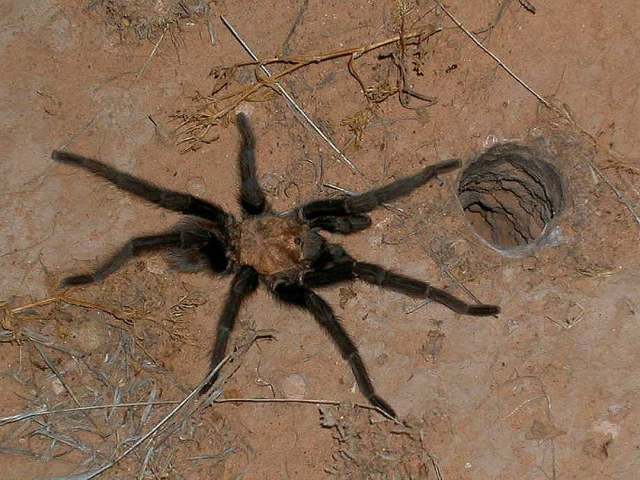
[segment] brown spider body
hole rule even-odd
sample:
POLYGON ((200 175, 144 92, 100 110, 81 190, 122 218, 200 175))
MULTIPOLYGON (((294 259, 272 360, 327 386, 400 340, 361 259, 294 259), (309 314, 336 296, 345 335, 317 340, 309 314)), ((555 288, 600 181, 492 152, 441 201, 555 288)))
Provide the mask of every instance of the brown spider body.
POLYGON ((251 265, 260 275, 271 276, 298 268, 304 259, 303 243, 304 237, 309 234, 309 228, 288 218, 266 215, 258 217, 250 217, 244 220, 239 226, 240 235, 239 242, 238 263, 242 265, 251 265))
POLYGON ((240 265, 248 265, 255 269, 268 284, 273 284, 280 279, 294 280, 299 274, 309 267, 310 262, 317 256, 325 240, 316 232, 307 225, 303 224, 292 218, 266 214, 261 216, 245 218, 237 227, 237 240, 236 263, 240 265))

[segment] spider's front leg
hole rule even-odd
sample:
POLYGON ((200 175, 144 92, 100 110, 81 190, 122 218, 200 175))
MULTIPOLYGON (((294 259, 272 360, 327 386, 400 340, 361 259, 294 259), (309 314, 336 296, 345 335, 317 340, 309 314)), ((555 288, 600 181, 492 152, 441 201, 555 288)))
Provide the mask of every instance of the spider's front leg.
POLYGON ((242 141, 239 156, 239 165, 241 177, 240 200, 241 205, 245 212, 251 215, 258 215, 263 213, 267 208, 267 203, 265 195, 257 179, 257 173, 255 153, 255 138, 247 117, 244 113, 239 113, 236 117, 236 123, 242 137, 242 141))
POLYGON ((206 219, 222 226, 226 225, 231 217, 217 205, 192 195, 168 189, 126 173, 97 160, 69 152, 56 150, 52 152, 52 160, 86 170, 106 180, 121 189, 165 209, 206 219))
POLYGON ((274 292, 279 299, 288 304, 296 306, 310 312, 323 329, 329 334, 339 350, 342 356, 350 365, 360 390, 370 403, 384 412, 392 418, 396 418, 396 413, 390 405, 376 393, 368 373, 356 346, 335 315, 330 305, 319 296, 308 288, 295 284, 283 284, 275 287, 274 292))

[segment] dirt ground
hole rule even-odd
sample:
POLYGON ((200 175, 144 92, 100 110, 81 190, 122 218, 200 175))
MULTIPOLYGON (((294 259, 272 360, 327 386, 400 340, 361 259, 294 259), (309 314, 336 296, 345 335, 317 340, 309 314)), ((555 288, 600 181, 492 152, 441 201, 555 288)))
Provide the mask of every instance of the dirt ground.
MULTIPOLYGON (((275 209, 284 210, 311 198, 337 195, 327 184, 358 192, 447 158, 473 159, 489 147, 506 140, 536 147, 562 176, 565 205, 536 247, 519 256, 492 249, 475 232, 456 195, 460 174, 448 174, 388 208, 376 210, 370 230, 338 239, 353 255, 426 280, 467 300, 501 305, 499 317, 469 317, 359 283, 322 290, 358 345, 378 391, 399 413, 401 424, 354 404, 365 404, 348 367, 311 317, 278 304, 262 289, 243 308, 233 339, 236 360, 225 366, 221 398, 335 399, 341 406, 280 402, 228 402, 197 410, 190 404, 162 429, 103 474, 101 478, 392 479, 640 479, 640 257, 638 253, 640 198, 640 39, 637 0, 448 1, 444 6, 550 105, 546 106, 469 39, 432 1, 271 1, 157 2, 6 0, 0 3, 0 134, 1 168, 0 295, 4 310, 0 340, 0 451, 3 479, 85 478, 132 446, 170 411, 172 406, 153 402, 184 399, 204 377, 229 279, 200 274, 174 273, 159 254, 136 258, 102 284, 62 292, 57 286, 63 277, 89 269, 133 236, 159 231, 175 223, 178 216, 144 204, 85 173, 50 161, 51 150, 64 149, 95 157, 150 181, 212 199, 236 215, 238 133, 226 120, 211 128, 203 142, 175 129, 210 95, 225 75, 218 67, 250 60, 218 18, 224 14, 259 57, 300 56, 371 44, 397 35, 403 18, 407 28, 442 28, 406 57, 408 89, 437 99, 434 105, 414 96, 405 107, 395 91, 397 42, 353 60, 364 84, 389 97, 369 104, 347 66, 348 57, 311 64, 283 78, 283 85, 364 174, 354 173, 268 88, 242 103, 256 131, 259 176, 275 209), (77 408, 80 404, 100 409, 5 419, 24 412, 77 408)), ((234 70, 217 96, 250 86, 256 79, 253 67, 234 70)))

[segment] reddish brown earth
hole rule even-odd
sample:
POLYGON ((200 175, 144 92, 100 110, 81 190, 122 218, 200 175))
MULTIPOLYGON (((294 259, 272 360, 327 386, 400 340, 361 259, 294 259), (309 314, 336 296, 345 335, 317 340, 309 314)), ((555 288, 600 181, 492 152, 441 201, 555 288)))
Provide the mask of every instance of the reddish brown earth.
MULTIPOLYGON (((256 342, 227 367, 223 397, 332 399, 346 403, 339 408, 287 403, 219 404, 181 419, 178 430, 138 449, 104 478, 289 478, 600 479, 622 480, 640 478, 640 282, 638 249, 640 198, 639 22, 637 1, 534 0, 535 15, 510 0, 492 31, 481 35, 485 45, 555 107, 550 110, 510 77, 428 1, 410 2, 411 16, 444 28, 426 43, 422 76, 410 76, 412 89, 438 98, 434 106, 418 111, 403 108, 395 95, 383 102, 356 150, 344 121, 367 105, 343 58, 310 66, 286 78, 285 86, 367 176, 355 175, 335 158, 325 144, 298 121, 281 98, 246 105, 258 139, 258 168, 272 205, 283 210, 305 200, 335 194, 323 182, 358 192, 452 156, 470 160, 494 143, 508 140, 534 145, 548 154, 565 181, 567 204, 542 247, 525 256, 500 255, 475 236, 456 197, 457 175, 451 174, 397 203, 405 215, 384 208, 374 212, 371 230, 340 240, 354 255, 427 280, 466 299, 502 305, 498 318, 462 317, 432 303, 417 309, 418 302, 359 283, 323 291, 358 344, 378 390, 397 410, 406 425, 396 425, 367 410, 347 406, 363 400, 345 363, 310 316, 279 306, 262 290, 243 308, 234 341, 241 351, 254 331, 269 331, 276 340, 256 342)), ((92 267, 130 237, 160 230, 177 221, 175 215, 153 208, 78 171, 51 163, 50 152, 57 147, 96 157, 151 181, 211 198, 236 215, 236 129, 218 127, 219 140, 181 156, 172 136, 171 113, 192 106, 189 96, 212 89, 211 67, 246 61, 246 55, 217 17, 224 13, 260 56, 309 53, 368 44, 393 36, 395 2, 257 2, 223 1, 210 3, 215 46, 203 19, 184 20, 176 37, 143 41, 115 34, 102 8, 82 9, 92 2, 7 0, 0 5, 0 134, 1 168, 0 295, 10 310, 54 295, 60 278, 92 267)), ((1 350, 0 418, 46 404, 49 409, 73 407, 73 402, 35 345, 40 348, 82 405, 112 403, 118 387, 133 401, 182 399, 203 378, 229 279, 171 273, 159 256, 139 258, 101 285, 70 291, 68 295, 106 308, 120 319, 91 307, 48 305, 4 316, 1 350), (107 363, 119 354, 128 364, 107 363)), ((44 417, 0 426, 3 479, 50 478, 84 471, 103 464, 131 444, 126 438, 146 432, 169 410, 164 406, 142 411, 44 417), (95 431, 73 430, 74 422, 95 426, 95 431)), ((471 31, 482 30, 495 19, 502 1, 459 1, 445 4, 471 31)), ((359 73, 371 84, 382 79, 390 62, 372 53, 358 60, 359 73)))

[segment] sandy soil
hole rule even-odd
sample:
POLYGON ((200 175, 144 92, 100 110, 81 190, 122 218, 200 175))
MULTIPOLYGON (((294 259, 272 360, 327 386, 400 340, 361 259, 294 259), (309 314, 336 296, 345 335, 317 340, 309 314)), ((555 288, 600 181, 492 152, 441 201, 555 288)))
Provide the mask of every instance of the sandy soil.
MULTIPOLYGON (((379 104, 357 147, 345 121, 368 106, 344 59, 314 64, 286 78, 284 85, 366 175, 357 175, 335 158, 325 143, 300 123, 281 98, 243 104, 256 130, 260 177, 275 208, 284 210, 307 199, 336 194, 323 183, 359 192, 442 159, 457 157, 469 161, 497 142, 510 141, 533 145, 548 156, 565 183, 566 205, 537 249, 520 256, 501 254, 476 236, 456 197, 459 174, 448 175, 395 204, 404 211, 376 210, 371 230, 339 240, 356 256, 429 281, 466 299, 502 305, 499 317, 471 318, 358 283, 323 291, 358 344, 379 392, 396 408, 405 424, 397 425, 351 403, 363 402, 348 368, 312 318, 279 305, 262 290, 243 309, 234 338, 238 361, 226 366, 223 398, 295 398, 339 400, 339 407, 284 403, 222 403, 185 417, 109 471, 103 478, 278 478, 615 479, 640 478, 640 312, 638 239, 640 203, 640 109, 638 101, 640 11, 635 0, 610 1, 533 0, 535 15, 518 1, 447 2, 447 6, 472 32, 496 25, 479 36, 488 47, 555 108, 548 108, 502 70, 429 1, 410 2, 407 17, 443 29, 422 45, 421 74, 409 73, 411 89, 437 98, 436 105, 418 110, 403 108, 395 94, 379 104), (256 332, 272 332, 274 340, 255 340, 256 332)), ((119 17, 118 2, 5 1, 0 4, 0 134, 1 168, 0 299, 6 301, 1 340, 0 417, 44 406, 49 409, 86 405, 183 399, 204 375, 229 279, 173 273, 158 255, 136 259, 103 284, 67 292, 77 305, 56 303, 14 310, 57 294, 60 278, 90 268, 131 237, 167 228, 179 218, 126 195, 84 173, 51 163, 50 152, 59 147, 99 158, 145 179, 210 198, 237 215, 235 163, 239 137, 234 128, 216 127, 217 140, 187 153, 175 142, 173 114, 193 108, 192 96, 213 89, 212 67, 247 61, 246 55, 217 17, 224 13, 259 56, 300 55, 375 42, 396 35, 396 2, 212 1, 209 13, 197 9, 204 2, 187 2, 192 14, 166 30, 149 28, 143 41, 131 30, 139 19, 119 17)), ((0 425, 0 451, 5 479, 51 478, 91 470, 114 458, 162 418, 169 406, 43 416, 0 425)), ((391 61, 371 53, 357 60, 358 71, 368 85, 383 81, 391 61)), ((231 89, 254 81, 253 70, 241 68, 231 89)))

